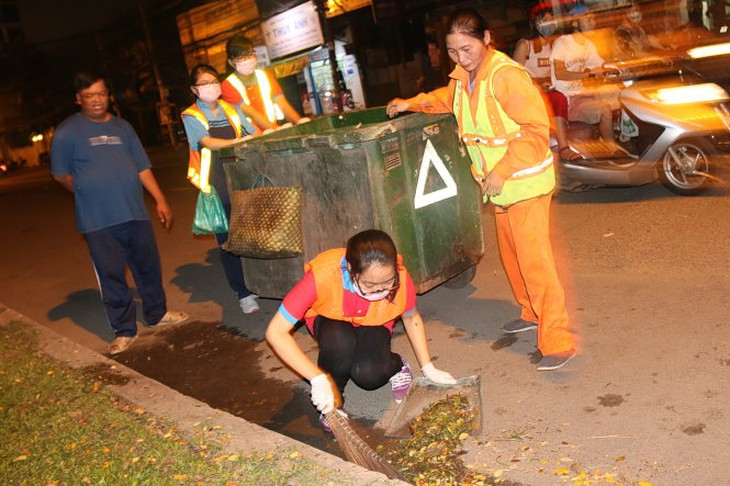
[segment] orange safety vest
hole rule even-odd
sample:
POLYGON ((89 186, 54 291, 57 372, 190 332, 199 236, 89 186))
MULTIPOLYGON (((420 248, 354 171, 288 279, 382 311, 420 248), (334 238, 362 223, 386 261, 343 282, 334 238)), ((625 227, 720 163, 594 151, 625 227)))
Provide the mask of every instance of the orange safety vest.
MULTIPOLYGON (((190 149, 189 154, 189 162, 187 176, 191 183, 203 192, 209 192, 209 180, 212 154, 210 149, 202 147, 197 151, 190 149)), ((223 111, 234 130, 237 138, 242 136, 242 123, 235 106, 223 100, 218 100, 219 105, 223 111)), ((200 121, 206 130, 209 130, 209 123, 201 109, 200 109, 196 103, 187 108, 181 115, 182 117, 191 116, 200 121)))
POLYGON ((344 295, 343 280, 341 265, 346 253, 346 248, 338 248, 322 252, 305 265, 305 272, 312 270, 316 288, 316 299, 312 306, 305 314, 305 318, 311 318, 321 315, 330 319, 350 322, 355 325, 370 326, 376 326, 383 325, 399 317, 404 313, 406 302, 406 283, 408 276, 407 272, 402 263, 402 257, 398 255, 397 263, 399 280, 401 284, 392 302, 387 299, 371 302, 365 316, 345 316, 343 310, 344 295))
MULTIPOLYGON (((256 68, 255 73, 263 104, 268 120, 272 123, 276 123, 277 119, 282 120, 285 118, 278 105, 273 102, 271 94, 271 85, 265 72, 256 68)), ((239 93, 244 103, 251 106, 251 103, 245 86, 235 73, 231 73, 226 79, 239 93)))
MULTIPOLYGON (((470 108, 470 96, 460 80, 456 81, 453 103, 453 112, 458 122, 459 136, 466 146, 472 161, 472 174, 477 181, 482 180, 504 156, 510 141, 521 137, 520 125, 509 117, 496 99, 493 84, 493 77, 498 70, 504 67, 513 66, 522 70, 529 76, 522 66, 499 51, 494 51, 487 66, 487 74, 474 89, 472 96, 476 96, 479 101, 476 112, 476 116, 472 116, 470 108)), ((513 173, 505 182, 502 194, 489 198, 496 205, 504 206, 549 193, 555 188, 555 177, 552 154, 548 147, 544 159, 533 166, 513 173)), ((488 196, 484 196, 486 202, 488 196)))

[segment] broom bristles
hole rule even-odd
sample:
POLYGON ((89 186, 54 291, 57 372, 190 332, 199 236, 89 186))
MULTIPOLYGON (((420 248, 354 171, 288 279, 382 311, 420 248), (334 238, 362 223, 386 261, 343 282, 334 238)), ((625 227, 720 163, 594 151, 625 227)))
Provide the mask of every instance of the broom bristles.
POLYGON ((397 479, 407 482, 406 478, 386 460, 377 454, 352 428, 346 419, 334 409, 326 415, 327 421, 336 439, 339 446, 349 461, 364 467, 370 470, 384 474, 391 479, 397 479))

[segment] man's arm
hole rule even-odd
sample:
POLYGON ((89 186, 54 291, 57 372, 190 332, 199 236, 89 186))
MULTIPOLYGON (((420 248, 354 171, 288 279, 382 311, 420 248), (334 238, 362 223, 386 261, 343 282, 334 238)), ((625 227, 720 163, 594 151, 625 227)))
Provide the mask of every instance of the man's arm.
POLYGON ((156 202, 157 215, 163 227, 168 231, 172 228, 173 218, 172 212, 153 174, 151 169, 145 169, 138 174, 144 187, 156 202))
POLYGON ((74 192, 73 179, 74 178, 70 175, 54 175, 53 178, 63 186, 63 187, 72 192, 74 192))

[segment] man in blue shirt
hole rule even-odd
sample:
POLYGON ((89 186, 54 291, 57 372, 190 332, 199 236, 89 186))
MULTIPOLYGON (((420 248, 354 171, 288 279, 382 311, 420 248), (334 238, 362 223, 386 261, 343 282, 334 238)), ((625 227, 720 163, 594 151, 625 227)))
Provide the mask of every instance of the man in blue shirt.
POLYGON ((78 73, 74 79, 75 97, 81 111, 69 117, 58 126, 54 134, 51 152, 52 174, 55 179, 74 194, 77 226, 87 242, 108 320, 116 336, 108 350, 113 356, 127 349, 137 335, 136 310, 126 279, 125 268, 129 265, 142 301, 145 321, 151 326, 181 323, 189 318, 184 312, 167 312, 166 297, 162 284, 160 260, 149 215, 144 202, 144 189, 155 199, 157 216, 164 228, 168 230, 172 227, 173 215, 151 170, 151 164, 137 135, 129 123, 109 113, 109 92, 103 77, 88 73, 78 73))

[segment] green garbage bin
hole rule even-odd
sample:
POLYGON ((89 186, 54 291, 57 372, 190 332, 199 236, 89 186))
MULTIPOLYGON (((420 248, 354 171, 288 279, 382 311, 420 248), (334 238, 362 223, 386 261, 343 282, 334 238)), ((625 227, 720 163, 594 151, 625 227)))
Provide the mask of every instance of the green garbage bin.
POLYGON ((262 297, 283 298, 303 274, 303 264, 323 250, 344 246, 350 236, 365 229, 377 228, 389 233, 394 240, 414 281, 418 293, 423 293, 458 275, 463 285, 468 283, 484 250, 479 189, 471 178, 469 157, 458 138, 455 120, 449 115, 410 114, 390 120, 382 107, 324 117, 252 140, 234 148, 236 162, 224 166, 230 191, 249 189, 258 175, 264 175, 277 186, 303 186, 302 227, 305 253, 297 257, 282 259, 243 259, 247 287, 262 297))

